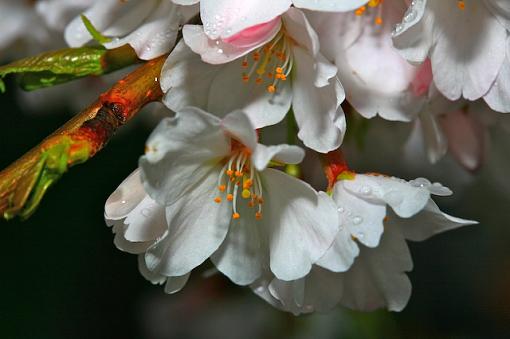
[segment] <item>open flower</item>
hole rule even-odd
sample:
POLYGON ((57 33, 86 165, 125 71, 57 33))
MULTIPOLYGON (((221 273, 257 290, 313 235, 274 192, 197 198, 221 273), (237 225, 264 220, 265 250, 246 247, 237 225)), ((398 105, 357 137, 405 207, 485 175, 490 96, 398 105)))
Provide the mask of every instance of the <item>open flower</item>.
POLYGON ((340 105, 344 98, 344 92, 336 76, 337 70, 319 51, 319 41, 317 35, 302 12, 291 7, 283 16, 241 32, 227 39, 213 40, 209 38, 202 26, 186 25, 183 30, 184 40, 191 50, 181 42, 170 55, 162 71, 161 83, 165 96, 164 101, 170 109, 177 111, 186 106, 196 106, 218 115, 223 115, 236 109, 241 109, 246 112, 255 128, 276 124, 284 118, 291 106, 299 128, 298 136, 305 145, 320 152, 326 152, 337 148, 341 143, 346 128, 345 117, 340 105), (192 50, 200 55, 195 55, 192 50))
POLYGON ((391 1, 370 1, 368 5, 353 12, 339 13, 310 13, 308 16, 320 39, 321 50, 330 60, 334 60, 338 70, 338 76, 341 80, 346 92, 346 100, 362 115, 367 118, 371 118, 377 115, 389 120, 408 121, 414 119, 426 100, 429 87, 432 77, 430 62, 426 62, 422 65, 416 66, 411 65, 394 49, 391 35, 394 25, 400 21, 407 7, 405 0, 393 0, 391 1))
POLYGON ((142 180, 149 195, 160 204, 165 205, 168 230, 154 245, 147 249, 145 260, 150 271, 169 277, 183 276, 210 257, 217 268, 234 282, 241 285, 249 284, 259 278, 264 269, 270 269, 275 276, 283 280, 297 279, 306 275, 314 262, 322 256, 332 243, 338 230, 336 206, 325 193, 318 193, 307 184, 278 170, 267 168, 269 164, 295 164, 302 160, 304 152, 300 147, 287 145, 265 146, 257 143, 257 135, 246 115, 239 111, 227 115, 223 120, 195 108, 188 108, 181 111, 173 118, 164 119, 155 130, 147 142, 146 155, 141 158, 142 180))
POLYGON ((435 234, 475 222, 452 217, 440 211, 436 204, 430 198, 430 194, 443 195, 451 194, 450 190, 438 183, 433 184, 422 177, 408 182, 401 179, 372 174, 361 175, 350 172, 343 172, 334 187, 333 197, 338 209, 340 229, 335 241, 328 251, 316 264, 305 278, 290 282, 285 282, 267 275, 252 286, 256 293, 277 307, 297 314, 328 310, 339 303, 350 308, 365 311, 385 307, 393 311, 401 311, 408 302, 411 291, 411 284, 405 272, 412 270, 412 260, 405 240, 422 241, 435 234))
MULTIPOLYGON (((509 35, 508 15, 510 11, 507 5, 503 5, 504 1, 496 0, 429 1, 424 0, 414 0, 411 4, 403 18, 402 22, 396 25, 394 33, 394 45, 407 60, 414 63, 421 63, 429 57, 432 64, 433 80, 438 89, 450 100, 455 100, 462 97, 472 101, 485 96, 496 85, 495 81, 500 73, 506 71, 502 68, 505 58, 509 35)), ((505 87, 494 91, 499 96, 503 93, 507 99, 509 95, 505 87)), ((507 112, 510 108, 506 105, 499 110, 507 112)), ((497 100, 493 97, 489 102, 497 100)))
POLYGON ((164 206, 159 205, 146 194, 140 179, 140 170, 138 169, 125 179, 106 201, 105 208, 105 220, 108 226, 113 226, 112 230, 115 234, 114 243, 121 250, 130 253, 138 255, 139 270, 143 276, 154 284, 165 284, 165 292, 170 293, 174 293, 180 290, 186 283, 189 277, 189 274, 179 277, 166 277, 150 271, 147 269, 144 258, 144 252, 158 240, 167 230, 167 225, 165 217, 165 210, 164 206))
MULTIPOLYGON (((83 13, 100 32, 109 37, 113 37, 112 41, 105 44, 105 48, 114 48, 129 44, 136 52, 139 58, 146 60, 154 58, 169 52, 175 43, 182 19, 179 7, 168 0, 149 0, 139 1, 97 0, 83 13)), ((65 38, 68 44, 73 47, 81 46, 93 39, 79 16, 68 25, 65 31, 65 38)))

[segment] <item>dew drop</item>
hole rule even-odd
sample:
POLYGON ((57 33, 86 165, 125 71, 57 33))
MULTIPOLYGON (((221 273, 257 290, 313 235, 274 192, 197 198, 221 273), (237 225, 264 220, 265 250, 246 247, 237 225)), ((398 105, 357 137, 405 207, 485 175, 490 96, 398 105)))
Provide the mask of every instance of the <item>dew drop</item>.
POLYGON ((337 211, 338 209, 338 212, 343 213, 345 212, 345 208, 343 207, 338 207, 337 211))
POLYGON ((363 222, 363 218, 360 216, 355 216, 353 219, 353 223, 356 225, 358 225, 362 223, 363 222))
POLYGON ((144 217, 149 218, 151 216, 152 212, 153 211, 149 208, 145 208, 143 209, 142 209, 141 213, 144 217))
POLYGON ((416 11, 412 10, 410 10, 404 17, 404 21, 408 23, 412 21, 416 18, 417 14, 416 11))
POLYGON ((364 186, 360 189, 360 193, 363 193, 361 194, 367 195, 371 193, 372 191, 372 189, 368 186, 364 186))

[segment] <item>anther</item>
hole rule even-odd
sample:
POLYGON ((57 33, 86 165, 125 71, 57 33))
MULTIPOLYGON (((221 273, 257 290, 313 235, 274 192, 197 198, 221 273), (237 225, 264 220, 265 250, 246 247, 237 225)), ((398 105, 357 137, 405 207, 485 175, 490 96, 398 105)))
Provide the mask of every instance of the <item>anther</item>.
POLYGON ((466 9, 465 8, 465 2, 463 0, 459 0, 458 2, 457 0, 457 7, 462 10, 466 9))
POLYGON ((258 220, 262 219, 262 213, 260 212, 256 212, 255 216, 256 220, 258 220))
POLYGON ((233 213, 232 217, 234 218, 232 219, 239 219, 240 218, 240 214, 238 213, 233 213))
POLYGON ((242 197, 245 199, 247 199, 251 197, 251 192, 247 189, 243 189, 242 193, 242 197))
POLYGON ((227 176, 231 177, 234 173, 234 171, 229 169, 229 170, 226 171, 227 176))
POLYGON ((219 184, 218 189, 220 192, 224 192, 226 190, 226 186, 224 185, 220 185, 219 184))
POLYGON ((233 201, 233 195, 231 194, 227 194, 227 200, 229 201, 233 201))
POLYGON ((222 200, 221 197, 217 197, 213 200, 217 203, 221 203, 222 200))
POLYGON ((374 21, 375 24, 378 25, 382 25, 383 21, 381 17, 376 17, 374 21))
POLYGON ((253 184, 252 180, 250 179, 248 179, 244 182, 243 187, 245 189, 249 189, 253 184))
POLYGON ((270 85, 267 87, 267 91, 270 93, 275 93, 276 91, 276 87, 274 85, 270 85))
POLYGON ((237 170, 236 172, 235 170, 235 176, 240 177, 244 176, 243 175, 243 173, 242 172, 237 170))
POLYGON ((366 10, 366 7, 364 6, 359 7, 355 12, 355 15, 358 16, 359 16, 363 15, 366 10))

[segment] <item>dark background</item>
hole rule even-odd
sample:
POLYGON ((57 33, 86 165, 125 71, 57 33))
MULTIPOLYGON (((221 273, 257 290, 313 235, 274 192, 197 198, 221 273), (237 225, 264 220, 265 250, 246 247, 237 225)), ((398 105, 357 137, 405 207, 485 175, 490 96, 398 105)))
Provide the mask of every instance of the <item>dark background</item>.
MULTIPOLYGON (((0 285, 0 338, 148 338, 399 338, 510 338, 510 245, 509 172, 505 169, 506 159, 505 134, 494 136, 488 163, 482 171, 463 185, 457 198, 445 206, 441 198, 438 203, 448 212, 457 216, 479 220, 480 224, 437 236, 425 242, 410 244, 415 267, 409 275, 413 284, 413 294, 407 307, 401 314, 381 311, 366 314, 339 309, 329 314, 297 317, 274 310, 245 288, 238 287, 219 276, 206 278, 196 273, 184 290, 175 295, 165 295, 161 286, 153 286, 142 278, 137 270, 136 257, 117 250, 112 243, 113 236, 103 219, 104 202, 126 176, 134 169, 151 129, 148 124, 138 121, 126 131, 116 136, 107 148, 90 161, 71 170, 49 191, 40 208, 28 221, 0 221, 1 242, 0 251, 1 268, 0 285)), ((5 167, 71 117, 70 113, 76 110, 63 103, 52 109, 42 104, 35 110, 20 109, 18 92, 8 83, 8 93, 0 96, 0 169, 5 167)), ((394 159, 393 166, 408 179, 414 173, 401 170, 399 159, 394 159)), ((435 175, 445 184, 449 184, 439 169, 435 175)), ((80 93, 66 93, 68 98, 80 93)), ((364 145, 369 155, 370 145, 364 145)), ((366 168, 376 172, 381 168, 366 168)))

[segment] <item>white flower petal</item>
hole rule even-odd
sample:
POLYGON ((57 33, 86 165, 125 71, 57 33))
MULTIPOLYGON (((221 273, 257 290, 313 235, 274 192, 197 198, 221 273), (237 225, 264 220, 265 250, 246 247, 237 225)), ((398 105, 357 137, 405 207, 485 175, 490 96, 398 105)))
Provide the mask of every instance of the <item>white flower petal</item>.
POLYGON ((405 238, 414 241, 423 241, 434 235, 463 226, 478 224, 476 221, 468 220, 457 218, 441 212, 433 200, 429 199, 428 203, 423 210, 412 218, 408 219, 391 218, 390 220, 392 228, 394 226, 399 227, 405 238))
POLYGON ((227 234, 232 214, 231 205, 226 199, 219 204, 215 203, 217 179, 220 174, 220 168, 209 173, 187 194, 171 206, 167 207, 167 218, 169 226, 169 232, 147 251, 145 258, 148 268, 167 276, 181 276, 186 274, 203 262, 215 252, 224 240, 227 234))
POLYGON ((138 168, 128 176, 110 196, 105 203, 105 217, 107 224, 114 220, 124 219, 144 198, 146 194, 140 179, 140 171, 138 168))
MULTIPOLYGON (((345 272, 351 267, 355 259, 359 254, 359 250, 358 246, 352 237, 354 235, 350 232, 360 232, 350 220, 346 220, 347 216, 343 213, 347 210, 342 206, 344 212, 342 212, 339 217, 340 223, 340 229, 332 245, 320 259, 315 264, 334 272, 345 272)), ((373 233, 370 228, 369 234, 373 233)), ((363 235, 362 240, 365 238, 363 235)), ((377 242, 379 241, 377 236, 377 242)))
POLYGON ((373 249, 367 248, 362 248, 360 256, 349 271, 337 274, 344 279, 344 291, 341 304, 353 309, 363 311, 370 311, 380 308, 385 307, 392 311, 401 311, 409 300, 411 292, 411 284, 405 272, 412 270, 412 259, 404 238, 398 229, 388 227, 382 238, 379 246, 373 249))
POLYGON ((127 240, 133 242, 140 242, 153 241, 163 234, 167 228, 167 225, 165 217, 165 211, 164 207, 158 204, 147 195, 127 216, 123 223, 127 226, 124 236, 127 240))
POLYGON ((257 85, 254 78, 246 83, 242 81, 242 60, 237 60, 228 64, 219 72, 211 85, 208 101, 208 111, 221 115, 227 113, 240 109, 248 115, 252 123, 255 128, 260 128, 278 123, 285 117, 290 108, 292 97, 290 81, 278 82, 277 92, 273 94, 267 91, 267 85, 257 85))
POLYGON ((291 0, 273 0, 269 2, 262 2, 259 0, 202 0, 200 3, 200 9, 202 21, 204 25, 206 34, 212 39, 227 38, 236 34, 247 28, 268 22, 285 12, 292 4, 291 0))
POLYGON ((409 13, 415 13, 410 17, 415 17, 411 20, 405 20, 401 23, 397 24, 393 33, 393 42, 394 46, 404 58, 413 63, 420 63, 424 62, 428 55, 430 49, 433 43, 433 32, 434 18, 428 10, 427 6, 428 2, 427 0, 414 2, 408 9, 409 13))
POLYGON ((349 192, 363 199, 377 203, 386 203, 401 217, 408 218, 414 215, 424 208, 430 196, 430 191, 425 187, 420 187, 417 182, 415 187, 404 180, 392 177, 357 174, 354 180, 343 180, 342 184, 349 192))
POLYGON ((138 267, 141 274, 145 279, 149 281, 153 284, 161 285, 165 283, 167 281, 167 277, 151 271, 147 268, 144 257, 144 255, 138 255, 138 267))
POLYGON ((252 283, 261 276, 263 267, 267 258, 267 249, 263 244, 265 240, 261 233, 260 222, 255 219, 254 210, 241 203, 238 207, 238 212, 242 216, 236 220, 232 220, 226 239, 217 251, 211 257, 212 261, 220 271, 236 284, 241 285, 247 285, 252 283))
POLYGON ((135 29, 127 35, 113 40, 109 43, 105 44, 106 48, 111 49, 119 47, 128 43, 133 48, 140 59, 149 60, 157 57, 169 52, 174 45, 176 40, 179 28, 179 21, 180 15, 177 6, 168 1, 161 1, 158 6, 154 8, 151 14, 135 29))
POLYGON ((233 137, 251 150, 255 150, 257 146, 257 134, 248 117, 244 112, 240 111, 235 111, 230 113, 221 121, 221 125, 224 130, 233 137))
POLYGON ((197 25, 185 25, 183 29, 183 37, 185 42, 195 53, 200 54, 203 61, 212 64, 222 64, 227 63, 239 58, 260 46, 261 46, 273 39, 280 29, 281 25, 277 25, 263 40, 258 41, 252 45, 246 47, 233 45, 223 41, 213 40, 208 37, 204 31, 203 26, 197 25))
POLYGON ((124 236, 125 233, 128 226, 121 221, 114 221, 113 224, 112 231, 115 235, 114 240, 114 245, 120 250, 128 253, 135 254, 141 254, 145 252, 155 241, 140 242, 136 242, 128 241, 124 236))
MULTIPOLYGON (((372 202, 357 196, 350 191, 346 186, 344 182, 336 182, 332 196, 339 213, 340 226, 345 228, 348 233, 356 238, 362 243, 369 247, 377 247, 384 229, 383 221, 386 215, 386 207, 383 201, 378 201, 374 199, 372 202)), ((341 255, 342 257, 347 256, 345 262, 341 261, 334 263, 332 257, 321 258, 320 265, 331 270, 339 272, 345 270, 347 265, 352 264, 352 260, 358 253, 358 248, 346 253, 347 249, 342 249, 339 254, 336 249, 337 241, 342 245, 342 238, 337 235, 334 245, 328 251, 332 251, 341 255), (329 259, 326 265, 325 259, 329 259)), ((355 247, 352 243, 348 247, 355 247)))
POLYGON ((510 34, 507 40, 506 57, 500 70, 499 74, 494 83, 489 91, 484 97, 484 99, 490 107, 494 110, 499 112, 506 113, 510 112, 510 34))
POLYGON ((170 0, 177 4, 182 5, 186 5, 186 6, 195 4, 200 2, 200 0, 170 0))
POLYGON ((309 274, 304 278, 294 281, 287 282, 274 278, 268 287, 270 294, 282 304, 281 308, 296 315, 314 312, 326 312, 335 307, 342 297, 343 293, 342 279, 338 279, 336 274, 316 266, 314 266, 309 274))
POLYGON ((189 192, 195 183, 208 174, 214 165, 230 152, 230 141, 219 127, 220 120, 212 115, 195 108, 187 108, 179 112, 172 118, 163 119, 147 141, 147 150, 145 156, 141 157, 140 164, 142 171, 142 179, 144 183, 146 192, 155 200, 164 205, 169 205, 189 192))
POLYGON ((294 5, 297 7, 304 8, 312 10, 321 11, 333 11, 344 12, 351 11, 362 6, 368 2, 368 0, 344 0, 340 1, 322 0, 293 0, 294 5))
POLYGON ((478 99, 487 93, 496 78, 505 57, 505 45, 501 42, 506 41, 507 31, 492 16, 485 6, 479 1, 466 1, 466 6, 476 7, 469 10, 460 11, 453 2, 447 6, 441 6, 434 14, 439 17, 436 21, 435 34, 440 35, 431 53, 432 67, 436 86, 449 100, 456 100, 462 96, 467 99, 472 100, 478 99))
MULTIPOLYGON (((189 106, 193 106, 206 109, 215 113, 219 113, 208 108, 210 93, 214 87, 213 82, 216 76, 225 69, 225 65, 213 65, 205 63, 201 60, 200 55, 195 53, 181 40, 176 46, 168 58, 163 67, 161 75, 161 85, 162 89, 165 94, 163 101, 166 106, 174 111, 179 111, 185 107, 189 106)), ((222 111, 223 114, 229 111, 222 111)))
POLYGON ((296 67, 292 81, 293 99, 292 105, 296 121, 299 127, 299 131, 298 136, 306 146, 320 152, 326 153, 339 147, 343 139, 346 127, 345 117, 340 105, 344 98, 343 90, 337 82, 336 77, 332 79, 330 85, 324 87, 318 88, 313 84, 316 77, 314 66, 316 61, 305 50, 299 47, 294 47, 293 51, 295 59, 296 67))
POLYGON ((314 56, 316 56, 319 52, 320 47, 319 40, 317 34, 310 24, 305 15, 302 11, 294 8, 290 8, 283 17, 284 26, 286 31, 290 37, 296 41, 298 45, 305 49, 307 52, 314 56))
POLYGON ((484 0, 484 2, 492 13, 509 32, 510 30, 510 2, 503 0, 484 0))
POLYGON ((176 293, 182 289, 186 284, 190 276, 190 273, 189 273, 182 276, 172 277, 168 277, 165 285, 164 292, 168 294, 172 294, 176 293))
MULTIPOLYGON (((104 0, 95 2, 93 6, 88 9, 83 13, 91 22, 97 30, 108 36, 122 36, 136 29, 151 12, 157 4, 157 0, 146 0, 142 2, 135 1, 121 2, 117 0, 104 0)), ((77 16, 66 28, 65 33, 66 42, 72 47, 78 47, 83 45, 93 39, 83 23, 81 17, 77 16)))
POLYGON ((264 216, 262 221, 267 228, 270 235, 269 241, 270 251, 270 264, 271 270, 277 278, 285 281, 298 279, 306 275, 311 268, 312 264, 320 258, 332 244, 338 230, 338 217, 334 203, 327 195, 321 192, 319 194, 307 184, 295 178, 273 169, 265 169, 261 174, 265 193, 263 210, 264 216))
POLYGON ((258 144, 255 151, 252 155, 252 160, 256 169, 260 171, 266 168, 270 161, 273 160, 285 164, 296 164, 300 163, 303 159, 305 155, 305 151, 301 148, 297 146, 284 144, 280 145, 271 146, 267 146, 260 144, 258 144))

